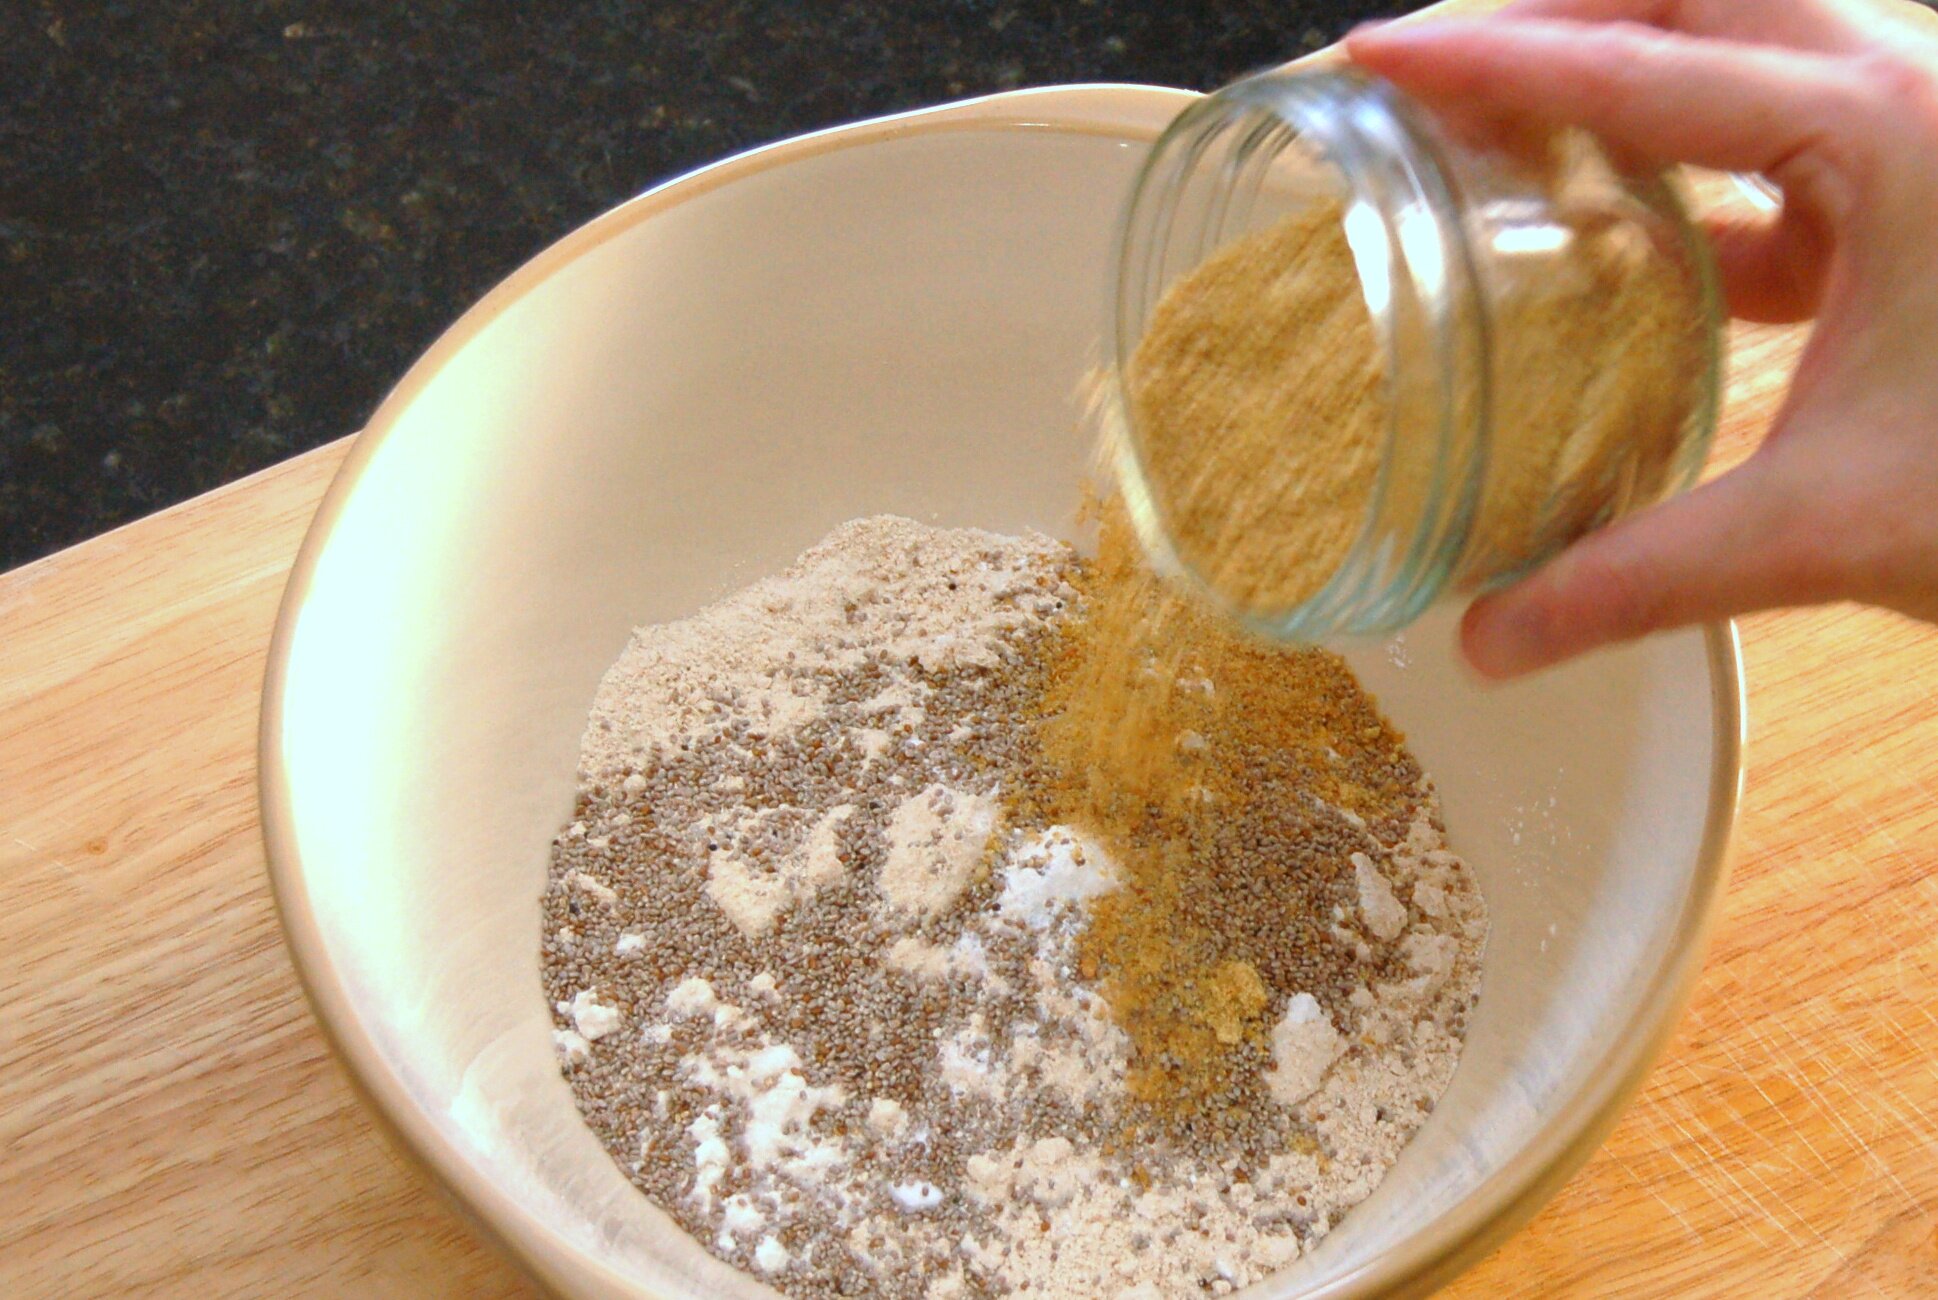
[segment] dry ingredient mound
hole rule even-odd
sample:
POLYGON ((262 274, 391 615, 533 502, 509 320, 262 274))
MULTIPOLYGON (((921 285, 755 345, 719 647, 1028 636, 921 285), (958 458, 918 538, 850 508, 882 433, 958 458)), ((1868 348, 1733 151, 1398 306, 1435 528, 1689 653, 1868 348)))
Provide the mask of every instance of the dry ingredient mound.
MULTIPOLYGON (((1233 609, 1270 614, 1317 596, 1347 560, 1372 511, 1383 457, 1392 463, 1394 510, 1414 509, 1431 467, 1386 452, 1392 402, 1384 348, 1365 303, 1339 200, 1328 199, 1226 246, 1174 283, 1159 301, 1128 367, 1126 389, 1147 487, 1177 556, 1233 609)), ((1613 517, 1659 496, 1669 483, 1687 422, 1700 405, 1705 379, 1704 314, 1696 282, 1635 223, 1610 216, 1598 191, 1578 198, 1556 179, 1550 217, 1561 238, 1557 252, 1535 259, 1498 258, 1485 264, 1491 364, 1487 454, 1474 521, 1455 576, 1468 587, 1519 570, 1613 517)), ((1480 394, 1460 391, 1444 399, 1456 419, 1479 418, 1480 394)), ((1559 155, 1550 168, 1558 178, 1570 173, 1559 155)))
POLYGON ((1445 847, 1432 788, 1341 661, 1321 650, 1269 650, 1235 639, 1150 586, 1120 518, 1110 514, 1094 561, 1049 538, 937 529, 889 516, 846 523, 787 570, 683 621, 641 629, 602 683, 585 738, 575 819, 556 839, 544 907, 543 972, 562 1067, 583 1115, 623 1172, 708 1250, 793 1297, 1191 1297, 1232 1292, 1297 1259, 1375 1187, 1451 1078, 1477 983, 1486 914, 1467 867, 1445 847), (1161 630, 1120 636, 1141 603, 1161 630))

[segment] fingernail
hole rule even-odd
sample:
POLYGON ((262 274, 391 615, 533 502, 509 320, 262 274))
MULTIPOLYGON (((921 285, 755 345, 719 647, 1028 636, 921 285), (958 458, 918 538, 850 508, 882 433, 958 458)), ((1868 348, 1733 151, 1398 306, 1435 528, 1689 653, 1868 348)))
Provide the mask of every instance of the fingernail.
POLYGON ((1476 600, 1463 618, 1461 629, 1462 649, 1470 664, 1483 676, 1499 680, 1520 675, 1539 667, 1543 663, 1544 641, 1540 617, 1527 603, 1490 596, 1476 600))
POLYGON ((1376 19, 1360 23, 1349 29, 1345 39, 1348 44, 1370 38, 1378 38, 1381 34, 1394 26, 1393 19, 1376 19))

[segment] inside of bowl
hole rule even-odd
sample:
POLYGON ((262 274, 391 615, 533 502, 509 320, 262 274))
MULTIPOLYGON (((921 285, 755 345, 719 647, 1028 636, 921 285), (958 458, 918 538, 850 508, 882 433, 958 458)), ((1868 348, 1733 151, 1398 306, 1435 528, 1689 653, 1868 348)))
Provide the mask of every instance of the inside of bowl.
MULTIPOLYGON (((784 562, 844 518, 887 511, 944 523, 1066 532, 1089 451, 1076 431, 1075 379, 1096 359, 1115 209, 1140 157, 1140 130, 1099 99, 1093 123, 957 122, 840 135, 775 164, 729 168, 623 210, 539 259, 432 351, 378 418, 379 438, 328 532, 290 627, 270 780, 287 798, 284 897, 313 920, 316 948, 299 954, 379 1098, 414 1142, 551 1282, 569 1293, 708 1297, 771 1294, 711 1259, 632 1189, 579 1118, 554 1060, 538 973, 539 907, 549 842, 570 807, 577 744, 596 682, 635 624, 683 614, 784 562)), ((1546 1134, 1654 989, 1688 913, 1713 782, 1716 684, 1702 634, 1672 634, 1508 689, 1478 687, 1453 660, 1449 616, 1435 615, 1400 639, 1349 651, 1442 789, 1451 838, 1476 869, 1494 918, 1481 1002, 1453 1089, 1382 1187, 1314 1255, 1255 1291, 1281 1298, 1310 1291, 1415 1236, 1546 1134)), ((1166 95, 1136 109, 1158 125, 1177 105, 1166 95)))

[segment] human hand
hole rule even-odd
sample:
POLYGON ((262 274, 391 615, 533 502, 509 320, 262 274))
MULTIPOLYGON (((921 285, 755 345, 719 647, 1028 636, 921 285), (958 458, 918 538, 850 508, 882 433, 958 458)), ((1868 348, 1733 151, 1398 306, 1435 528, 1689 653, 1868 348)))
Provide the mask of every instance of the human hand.
POLYGON ((1759 173, 1781 188, 1784 205, 1775 219, 1719 218, 1709 228, 1731 313, 1758 322, 1816 321, 1791 387, 1764 443, 1745 463, 1707 484, 1590 534, 1524 580, 1474 601, 1461 627, 1466 656, 1486 676, 1509 677, 1651 631, 1778 606, 1856 599, 1938 623, 1938 231, 1938 35, 1914 23, 1907 0, 1521 0, 1492 17, 1378 25, 1348 37, 1349 56, 1429 103, 1586 127, 1641 160, 1759 173))

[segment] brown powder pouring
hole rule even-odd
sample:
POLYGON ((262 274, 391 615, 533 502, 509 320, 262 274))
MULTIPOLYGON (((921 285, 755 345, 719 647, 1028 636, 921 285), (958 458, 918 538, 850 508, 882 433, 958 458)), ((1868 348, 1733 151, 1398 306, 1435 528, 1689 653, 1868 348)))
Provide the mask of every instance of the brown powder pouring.
POLYGON ((1350 855, 1381 834, 1395 841, 1426 799, 1419 769, 1341 659, 1321 649, 1280 647, 1252 639, 1152 574, 1145 565, 1120 500, 1101 505, 1099 555, 1075 578, 1084 603, 1047 654, 1038 729, 1040 764, 1012 797, 1018 820, 1075 823, 1101 842, 1121 870, 1122 886, 1094 902, 1080 948, 1080 975, 1100 980, 1114 1017, 1135 1047, 1128 1087, 1151 1125, 1216 1131, 1235 1125, 1239 1114, 1262 1105, 1271 1022, 1295 993, 1310 992, 1350 1024, 1349 990, 1365 973, 1324 920, 1353 901, 1350 855))

